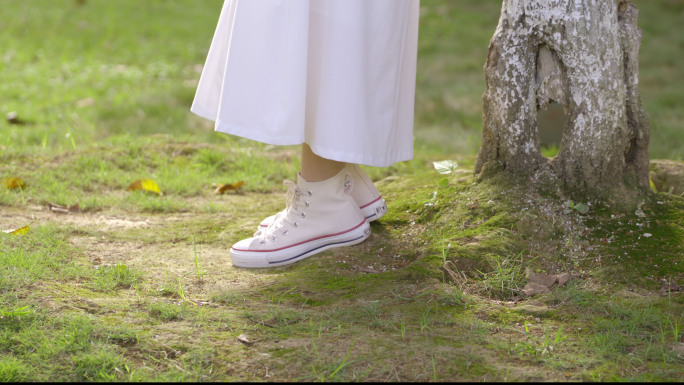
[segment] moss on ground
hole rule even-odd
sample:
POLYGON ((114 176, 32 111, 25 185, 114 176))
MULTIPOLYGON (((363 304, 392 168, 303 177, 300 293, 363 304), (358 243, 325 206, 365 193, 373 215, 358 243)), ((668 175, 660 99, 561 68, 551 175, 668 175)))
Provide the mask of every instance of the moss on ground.
MULTIPOLYGON (((661 193, 645 201, 636 212, 613 213, 608 206, 591 205, 586 214, 570 208, 562 197, 538 193, 503 176, 481 181, 464 172, 445 178, 432 170, 403 177, 391 176, 378 181, 391 211, 372 225, 372 238, 352 248, 333 249, 286 268, 266 270, 239 270, 230 266, 226 251, 234 239, 251 234, 258 219, 278 209, 283 196, 253 192, 227 197, 194 197, 188 212, 173 211, 152 214, 120 207, 58 216, 36 209, 32 215, 43 225, 33 225, 27 237, 0 235, 0 241, 11 257, 28 247, 45 268, 5 262, 13 289, 3 292, 0 347, 6 358, 0 365, 4 379, 48 380, 357 380, 366 381, 610 379, 675 380, 682 361, 682 296, 675 285, 683 285, 681 265, 684 204, 680 198, 661 193), (549 273, 570 272, 574 278, 566 285, 533 297, 522 295, 526 270, 549 273), (35 372, 24 371, 52 350, 62 353, 39 364, 35 372), (51 331, 39 339, 43 345, 23 344, 46 328, 51 331), (217 206, 216 213, 201 210, 210 203, 217 206), (79 332, 85 342, 74 345, 79 332)), ((26 209, 12 209, 11 214, 20 219, 26 209)), ((212 151, 206 150, 206 158, 215 159, 212 151)))

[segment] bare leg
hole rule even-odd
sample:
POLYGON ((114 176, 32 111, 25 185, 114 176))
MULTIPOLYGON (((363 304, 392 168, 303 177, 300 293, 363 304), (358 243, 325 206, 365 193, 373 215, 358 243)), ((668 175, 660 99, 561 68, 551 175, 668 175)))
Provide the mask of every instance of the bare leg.
POLYGON ((302 146, 302 161, 300 174, 307 182, 318 182, 326 180, 338 174, 344 167, 346 163, 323 158, 313 153, 308 144, 304 143, 302 146))

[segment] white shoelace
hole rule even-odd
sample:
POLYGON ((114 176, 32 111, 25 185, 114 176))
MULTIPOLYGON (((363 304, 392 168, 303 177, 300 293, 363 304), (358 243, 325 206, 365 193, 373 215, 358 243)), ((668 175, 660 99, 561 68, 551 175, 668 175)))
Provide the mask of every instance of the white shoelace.
POLYGON ((285 215, 278 214, 273 222, 267 228, 256 231, 255 236, 260 238, 260 244, 263 244, 267 240, 275 241, 278 235, 288 235, 290 227, 297 228, 300 220, 306 216, 306 212, 301 209, 308 206, 308 201, 302 203, 299 198, 304 194, 311 195, 311 191, 303 192, 294 181, 286 180, 282 183, 288 187, 288 191, 286 197, 286 206, 285 215))

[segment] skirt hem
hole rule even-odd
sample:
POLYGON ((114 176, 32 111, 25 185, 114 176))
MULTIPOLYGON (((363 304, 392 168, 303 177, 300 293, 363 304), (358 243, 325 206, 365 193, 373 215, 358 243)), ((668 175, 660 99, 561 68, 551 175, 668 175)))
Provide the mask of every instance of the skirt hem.
MULTIPOLYGON (((308 143, 304 138, 298 137, 285 137, 281 135, 277 137, 261 135, 255 130, 251 130, 247 128, 223 123, 220 120, 215 122, 215 131, 248 139, 271 145, 299 145, 307 142, 315 154, 324 158, 336 161, 359 164, 376 167, 387 167, 395 163, 409 160, 413 158, 413 150, 401 153, 393 154, 392 158, 384 158, 372 157, 367 154, 354 153, 334 150, 320 146, 314 143, 308 143)), ((193 108, 192 112, 202 117, 213 120, 209 114, 204 114, 202 109, 193 108)))

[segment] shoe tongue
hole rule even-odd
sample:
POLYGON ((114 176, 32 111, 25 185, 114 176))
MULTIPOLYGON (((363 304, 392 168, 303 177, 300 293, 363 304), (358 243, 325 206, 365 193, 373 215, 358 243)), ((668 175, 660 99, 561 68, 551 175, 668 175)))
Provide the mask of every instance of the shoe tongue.
POLYGON ((297 185, 300 186, 303 184, 310 183, 304 179, 299 172, 298 174, 297 172, 297 185))

